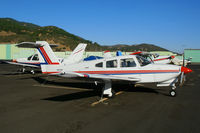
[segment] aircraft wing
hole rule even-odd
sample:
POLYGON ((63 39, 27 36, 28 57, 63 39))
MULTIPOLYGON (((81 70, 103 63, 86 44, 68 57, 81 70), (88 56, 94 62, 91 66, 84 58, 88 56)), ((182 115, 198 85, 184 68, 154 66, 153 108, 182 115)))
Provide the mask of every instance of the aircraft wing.
POLYGON ((37 48, 43 46, 43 45, 38 43, 32 42, 23 42, 18 44, 15 46, 22 48, 37 48))
POLYGON ((36 65, 27 64, 19 63, 15 62, 5 61, 5 63, 16 65, 24 66, 29 67, 36 67, 36 68, 40 66, 36 65))
POLYGON ((66 73, 61 73, 51 74, 49 75, 54 75, 63 77, 72 78, 78 77, 85 78, 101 79, 102 80, 106 79, 115 80, 120 80, 129 81, 133 81, 137 82, 141 80, 139 78, 125 77, 119 77, 110 75, 94 74, 81 73, 71 72, 64 72, 66 73))

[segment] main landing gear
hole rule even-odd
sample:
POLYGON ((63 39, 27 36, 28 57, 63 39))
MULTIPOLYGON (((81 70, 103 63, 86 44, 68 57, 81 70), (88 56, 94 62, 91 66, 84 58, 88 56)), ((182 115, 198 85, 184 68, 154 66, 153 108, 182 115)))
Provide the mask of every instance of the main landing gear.
POLYGON ((170 96, 175 97, 177 95, 175 90, 176 88, 175 84, 174 83, 170 91, 170 96))
POLYGON ((35 73, 35 71, 33 69, 29 71, 27 71, 27 69, 23 67, 23 68, 18 71, 22 73, 29 72, 34 75, 35 73))
POLYGON ((33 74, 34 76, 35 72, 34 70, 29 71, 32 73, 30 74, 33 74))
POLYGON ((19 72, 25 73, 26 69, 24 67, 18 71, 21 71, 19 72))
POLYGON ((105 86, 103 88, 102 93, 102 97, 105 96, 109 97, 110 98, 114 96, 113 93, 112 88, 112 84, 111 80, 104 80, 105 86))

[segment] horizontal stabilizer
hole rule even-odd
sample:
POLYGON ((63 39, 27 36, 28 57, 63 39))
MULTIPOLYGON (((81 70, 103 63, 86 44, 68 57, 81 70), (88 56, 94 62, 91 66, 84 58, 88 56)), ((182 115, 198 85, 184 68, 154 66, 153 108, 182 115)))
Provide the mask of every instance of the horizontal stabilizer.
MULTIPOLYGON (((22 48, 38 48, 44 46, 43 44, 32 42, 23 42, 18 44, 15 46, 22 48)), ((49 44, 51 48, 52 47, 58 47, 58 45, 56 44, 49 44)))

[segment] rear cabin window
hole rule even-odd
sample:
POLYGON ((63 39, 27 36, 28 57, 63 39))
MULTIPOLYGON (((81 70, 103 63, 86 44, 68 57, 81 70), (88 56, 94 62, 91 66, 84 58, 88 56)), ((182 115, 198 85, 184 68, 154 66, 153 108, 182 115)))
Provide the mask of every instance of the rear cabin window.
POLYGON ((128 58, 126 59, 121 59, 120 62, 120 67, 136 67, 136 64, 133 58, 128 58))
POLYGON ((103 67, 103 62, 99 62, 101 63, 98 63, 94 66, 97 67, 103 67))
POLYGON ((106 67, 109 68, 116 68, 117 66, 117 60, 111 60, 106 62, 106 67))

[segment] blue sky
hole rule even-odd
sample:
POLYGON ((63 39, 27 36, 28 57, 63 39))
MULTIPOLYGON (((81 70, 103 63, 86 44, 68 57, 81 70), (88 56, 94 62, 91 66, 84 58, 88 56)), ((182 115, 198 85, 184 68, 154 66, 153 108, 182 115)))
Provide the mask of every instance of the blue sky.
POLYGON ((43 26, 47 26, 52 25, 57 26, 71 33, 92 41, 96 42, 102 45, 128 44, 151 43, 174 51, 181 52, 186 48, 200 48, 200 0, 28 0, 8 0, 10 1, 1 0, 0 17, 10 17, 20 21, 28 22, 43 26))

